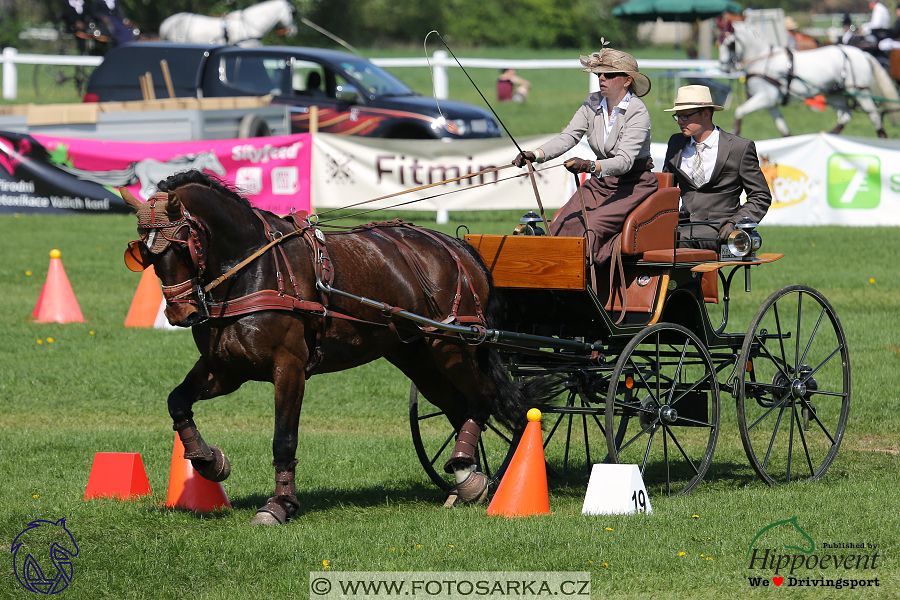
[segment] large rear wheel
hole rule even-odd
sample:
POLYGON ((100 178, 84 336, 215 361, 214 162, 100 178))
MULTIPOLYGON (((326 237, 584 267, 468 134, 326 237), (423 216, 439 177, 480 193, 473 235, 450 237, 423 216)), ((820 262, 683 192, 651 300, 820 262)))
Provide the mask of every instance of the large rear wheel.
POLYGON ((702 480, 711 462, 718 436, 720 416, 720 397, 715 367, 706 346, 694 333, 681 325, 661 323, 646 327, 630 341, 619 357, 609 384, 605 415, 606 435, 610 462, 635 464, 639 466, 648 492, 672 496, 690 493, 702 480))
POLYGON ((849 354, 845 335, 833 308, 820 292, 807 286, 793 285, 776 290, 760 307, 745 337, 737 366, 739 381, 737 404, 738 425, 743 445, 752 466, 761 479, 770 485, 804 479, 815 482, 825 474, 837 454, 848 420, 851 391, 849 354))

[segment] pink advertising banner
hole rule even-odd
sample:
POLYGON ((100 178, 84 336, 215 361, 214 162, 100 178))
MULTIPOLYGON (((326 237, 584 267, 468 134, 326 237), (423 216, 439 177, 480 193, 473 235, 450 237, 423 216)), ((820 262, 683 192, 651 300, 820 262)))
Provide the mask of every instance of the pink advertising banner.
MULTIPOLYGON (((234 187, 255 206, 281 215, 310 208, 311 135, 304 134, 245 139, 193 141, 158 143, 109 141, 58 137, 33 134, 8 141, 10 152, 20 164, 27 161, 33 165, 33 169, 19 169, 16 178, 51 179, 53 191, 45 198, 34 198, 27 204, 34 208, 46 208, 52 211, 103 212, 118 209, 118 198, 109 198, 110 192, 120 185, 146 201, 157 190, 156 183, 177 172, 194 169, 217 176, 234 187)), ((40 182, 32 181, 30 187, 22 180, 16 187, 42 196, 40 182)))

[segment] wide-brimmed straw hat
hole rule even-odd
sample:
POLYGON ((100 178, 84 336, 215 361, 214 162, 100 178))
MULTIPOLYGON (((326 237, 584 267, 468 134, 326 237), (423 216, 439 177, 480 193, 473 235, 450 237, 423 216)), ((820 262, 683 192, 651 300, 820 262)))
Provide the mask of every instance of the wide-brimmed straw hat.
POLYGON ((710 108, 716 111, 724 110, 722 106, 715 105, 712 101, 710 91, 708 87, 700 85, 681 86, 677 92, 674 104, 674 108, 663 110, 669 112, 701 108, 710 108))
POLYGON ((633 78, 631 90, 636 96, 641 97, 645 95, 650 91, 651 85, 650 79, 645 75, 639 72, 637 62, 629 53, 609 48, 605 48, 588 56, 579 56, 583 67, 582 71, 593 73, 625 73, 633 78))
POLYGON ((788 31, 795 30, 799 29, 799 26, 795 19, 791 16, 787 16, 783 18, 785 27, 788 31))

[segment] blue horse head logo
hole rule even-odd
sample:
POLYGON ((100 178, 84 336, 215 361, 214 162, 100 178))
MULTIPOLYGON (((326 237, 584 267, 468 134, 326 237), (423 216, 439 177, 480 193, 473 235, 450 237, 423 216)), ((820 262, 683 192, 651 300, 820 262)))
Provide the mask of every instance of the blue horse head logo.
POLYGON ((55 594, 65 590, 73 576, 72 560, 78 555, 79 549, 71 533, 65 526, 65 517, 55 521, 37 520, 30 523, 13 541, 11 548, 14 558, 14 569, 19 583, 29 591, 44 594, 55 594))

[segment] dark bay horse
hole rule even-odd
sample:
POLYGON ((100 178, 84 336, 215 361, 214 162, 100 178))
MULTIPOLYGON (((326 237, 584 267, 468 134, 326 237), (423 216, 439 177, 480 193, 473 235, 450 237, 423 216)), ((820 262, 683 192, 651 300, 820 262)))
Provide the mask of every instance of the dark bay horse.
POLYGON ((452 336, 434 337, 396 317, 395 306, 439 322, 485 326, 497 321, 499 309, 486 268, 477 253, 466 244, 450 236, 401 223, 365 227, 325 235, 304 218, 283 219, 267 211, 257 210, 222 182, 195 170, 160 181, 160 193, 144 203, 120 187, 124 199, 138 215, 140 239, 130 243, 125 262, 135 271, 153 265, 167 301, 166 318, 175 326, 190 327, 201 357, 168 398, 169 413, 195 469, 208 480, 221 481, 230 474, 230 463, 219 448, 207 445, 194 424, 192 406, 196 401, 229 394, 249 380, 273 382, 275 401, 273 456, 276 494, 256 513, 254 524, 280 524, 291 518, 299 508, 294 479, 299 418, 306 382, 311 375, 344 370, 384 357, 410 378, 429 401, 444 410, 459 435, 446 471, 456 473, 458 499, 474 503, 487 495, 487 477, 478 470, 475 447, 489 417, 515 431, 524 426, 525 398, 533 392, 510 380, 495 350, 467 344, 452 336), (380 309, 361 303, 359 297, 385 303, 380 309))

